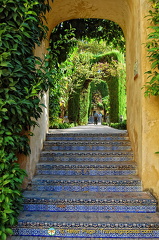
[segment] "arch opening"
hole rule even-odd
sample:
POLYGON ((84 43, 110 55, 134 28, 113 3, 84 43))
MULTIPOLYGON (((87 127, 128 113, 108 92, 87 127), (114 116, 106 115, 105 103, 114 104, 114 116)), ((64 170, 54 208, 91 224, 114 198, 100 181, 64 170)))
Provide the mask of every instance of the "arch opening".
MULTIPOLYGON (((125 68, 124 53, 123 55, 125 41, 124 40, 121 28, 111 21, 98 19, 81 19, 79 20, 73 20, 62 23, 58 25, 51 35, 51 41, 52 53, 58 62, 58 70, 60 69, 61 76, 58 75, 60 84, 65 90, 65 94, 61 93, 64 97, 60 96, 61 110, 60 116, 63 118, 60 122, 64 122, 64 114, 68 115, 67 120, 76 124, 87 124, 90 114, 91 116, 90 105, 90 88, 91 82, 106 82, 110 93, 104 96, 105 97, 110 96, 110 111, 103 108, 103 115, 105 120, 106 116, 104 112, 111 115, 109 117, 111 122, 117 122, 121 121, 121 116, 126 120, 126 98, 125 85, 126 79, 125 68), (113 49, 117 47, 120 49, 122 45, 122 52, 113 49), (116 31, 116 37, 112 34, 116 31), (62 38, 58 37, 62 35, 62 38), (60 43, 58 47, 58 43, 60 43)), ((55 117, 55 110, 52 109, 55 98, 51 94, 50 103, 50 113, 53 114, 52 121, 55 117)), ((53 126, 52 122, 50 126, 53 126)), ((105 104, 103 98, 103 103, 105 104)))
MULTIPOLYGON (((88 18, 97 19, 107 19, 116 23, 122 28, 126 41, 126 50, 127 82, 129 86, 127 86, 127 92, 129 100, 127 104, 127 120, 129 117, 129 124, 128 129, 134 129, 130 126, 132 121, 134 126, 135 124, 133 112, 135 110, 132 108, 131 97, 134 94, 128 89, 135 89, 131 86, 133 83, 133 71, 132 66, 136 59, 134 53, 136 53, 136 49, 134 45, 134 39, 136 39, 136 35, 134 30, 137 25, 137 22, 133 15, 133 13, 138 5, 136 1, 136 5, 133 0, 99 0, 98 2, 94 0, 85 0, 87 1, 79 0, 65 0, 61 2, 60 0, 54 0, 54 3, 51 2, 51 11, 46 14, 47 25, 49 30, 48 34, 48 38, 43 41, 40 47, 35 48, 35 55, 41 57, 46 54, 49 46, 49 40, 52 30, 59 24, 64 21, 67 21, 71 19, 90 19, 88 18)), ((48 113, 49 97, 47 93, 45 104, 47 107, 47 109, 39 121, 40 129, 36 129, 34 130, 36 137, 31 138, 30 146, 31 146, 32 153, 30 156, 30 160, 29 166, 33 165, 32 163, 37 161, 38 157, 43 146, 43 141, 49 128, 48 113)), ((31 179, 35 170, 33 167, 30 177, 31 179)), ((140 101, 138 101, 138 105, 140 105, 140 101)), ((136 81, 137 85, 139 83, 136 81)), ((139 116, 137 120, 138 122, 139 116)))

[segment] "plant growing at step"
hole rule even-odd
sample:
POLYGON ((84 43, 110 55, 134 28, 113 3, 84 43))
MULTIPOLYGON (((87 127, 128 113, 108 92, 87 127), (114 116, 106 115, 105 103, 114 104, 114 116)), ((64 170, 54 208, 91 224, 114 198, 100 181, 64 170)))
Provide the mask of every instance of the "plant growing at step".
POLYGON ((151 64, 151 69, 145 73, 148 74, 148 79, 151 79, 145 85, 146 90, 145 93, 146 96, 151 96, 149 95, 158 96, 159 94, 159 1, 157 0, 150 0, 151 6, 152 7, 150 11, 149 9, 149 15, 148 15, 151 26, 149 27, 151 30, 151 31, 148 35, 148 40, 146 44, 147 49, 148 53, 148 57, 151 64))
POLYGON ((29 140, 31 133, 31 127, 37 126, 37 121, 42 112, 43 104, 40 105, 41 99, 44 91, 47 91, 49 84, 52 78, 52 73, 49 72, 47 58, 45 62, 34 56, 33 51, 35 44, 40 45, 41 40, 46 36, 47 29, 43 24, 44 15, 49 8, 49 2, 42 0, 1 0, 0 13, 1 24, 0 29, 0 36, 1 40, 0 49, 0 60, 1 64, 0 73, 1 78, 0 83, 0 177, 0 239, 5 240, 8 234, 12 234, 11 228, 17 221, 17 217, 22 207, 22 191, 21 187, 25 172, 22 170, 17 162, 17 158, 18 154, 24 154, 26 155, 30 153, 29 140), (37 64, 39 64, 39 68, 37 68, 37 64))

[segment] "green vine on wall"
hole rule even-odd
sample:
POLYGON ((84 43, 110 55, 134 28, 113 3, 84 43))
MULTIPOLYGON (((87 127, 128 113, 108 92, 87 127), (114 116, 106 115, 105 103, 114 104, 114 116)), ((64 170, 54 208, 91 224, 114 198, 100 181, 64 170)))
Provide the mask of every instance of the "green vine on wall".
POLYGON ((31 127, 37 126, 37 121, 42 112, 43 104, 40 105, 42 94, 47 90, 50 83, 51 77, 48 67, 48 62, 34 56, 33 51, 35 44, 40 45, 41 40, 46 36, 47 28, 43 23, 46 11, 50 10, 49 1, 41 0, 1 0, 0 11, 0 40, 0 74, 1 78, 0 83, 0 239, 5 240, 8 234, 12 234, 11 227, 17 223, 17 218, 22 207, 22 190, 21 188, 24 177, 26 173, 22 170, 17 162, 17 158, 18 154, 24 154, 26 155, 30 153, 29 140, 29 135, 33 135, 30 131, 31 127), (39 66, 37 69, 37 63, 39 66))
POLYGON ((151 30, 151 31, 148 35, 148 41, 146 44, 147 49, 148 53, 148 57, 151 64, 151 70, 147 71, 146 74, 148 74, 148 78, 151 80, 145 84, 146 92, 145 90, 145 95, 148 96, 152 95, 154 96, 158 96, 159 94, 159 1, 157 0, 150 0, 151 6, 151 10, 149 10, 149 15, 148 15, 151 26, 149 27, 151 30))

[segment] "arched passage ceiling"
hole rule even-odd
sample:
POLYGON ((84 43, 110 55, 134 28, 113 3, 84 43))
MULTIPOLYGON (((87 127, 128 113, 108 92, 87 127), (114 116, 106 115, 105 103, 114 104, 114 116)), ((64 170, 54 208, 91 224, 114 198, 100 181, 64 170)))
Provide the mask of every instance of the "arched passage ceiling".
POLYGON ((54 1, 51 5, 51 10, 47 15, 47 24, 49 28, 49 35, 55 26, 61 22, 72 19, 83 18, 94 18, 107 19, 116 22, 122 29, 125 35, 125 37, 128 29, 128 25, 129 20, 131 17, 131 8, 132 0, 79 0, 54 0, 54 1))

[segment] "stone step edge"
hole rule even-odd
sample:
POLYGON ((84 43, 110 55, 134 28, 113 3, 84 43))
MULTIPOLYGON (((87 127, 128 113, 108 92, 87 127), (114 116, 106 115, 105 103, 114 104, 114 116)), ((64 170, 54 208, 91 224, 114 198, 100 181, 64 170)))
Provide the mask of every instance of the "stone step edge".
POLYGON ((25 195, 24 198, 24 203, 31 204, 35 203, 38 204, 38 203, 43 204, 48 204, 52 203, 57 204, 74 204, 78 205, 81 204, 92 205, 96 204, 101 205, 105 204, 110 205, 116 204, 121 205, 134 205, 138 204, 145 205, 156 205, 157 202, 153 196, 148 193, 146 194, 148 194, 150 198, 149 199, 141 198, 139 200, 134 198, 128 199, 122 198, 122 195, 121 198, 113 197, 107 198, 105 199, 101 198, 93 199, 90 195, 89 199, 88 197, 78 198, 70 198, 72 197, 66 198, 62 197, 64 198, 58 197, 60 198, 56 199, 52 196, 53 197, 36 196, 30 197, 25 195))
POLYGON ((27 190, 45 191, 59 192, 63 191, 70 192, 82 192, 80 191, 87 192, 95 192, 93 191, 100 192, 135 192, 133 191, 140 192, 141 194, 142 190, 142 186, 140 185, 136 185, 120 186, 102 186, 98 187, 90 186, 83 187, 78 185, 76 186, 71 186, 55 185, 40 185, 34 184, 30 187, 28 186, 27 190))
POLYGON ((82 227, 82 228, 77 227, 71 228, 62 228, 58 227, 54 228, 49 227, 51 228, 45 229, 40 228, 32 229, 20 228, 16 230, 12 229, 14 230, 14 235, 27 236, 25 235, 32 236, 40 236, 45 238, 46 237, 51 237, 56 239, 60 239, 62 236, 62 239, 66 239, 70 237, 74 239, 78 237, 82 239, 102 239, 104 238, 111 239, 115 237, 116 239, 118 238, 123 239, 127 238, 131 239, 132 237, 135 238, 139 239, 150 238, 152 239, 159 238, 159 230, 157 229, 149 229, 141 228, 143 229, 135 228, 131 229, 121 228, 111 229, 101 228, 97 229, 87 228, 82 227), (52 235, 54 236, 49 236, 52 235))
POLYGON ((90 134, 88 133, 84 135, 82 134, 76 135, 78 134, 71 134, 73 135, 69 134, 70 135, 66 134, 60 135, 61 134, 56 134, 48 133, 46 136, 46 140, 47 138, 56 139, 71 139, 69 140, 74 139, 72 140, 77 139, 77 140, 80 139, 102 139, 106 140, 109 139, 107 140, 115 139, 119 139, 117 140, 123 139, 127 139, 125 140, 129 139, 129 138, 128 134, 119 135, 118 132, 115 136, 115 134, 107 134, 103 133, 99 134, 90 134))
POLYGON ((84 170, 78 171, 80 170, 55 170, 57 169, 50 170, 40 169, 36 171, 36 174, 43 175, 55 175, 59 174, 61 177, 62 175, 69 176, 77 176, 75 175, 82 176, 82 175, 89 176, 103 176, 107 175, 112 176, 120 175, 124 176, 129 175, 133 175, 137 173, 137 171, 132 169, 133 170, 128 169, 130 170, 90 170, 82 171, 84 170))
POLYGON ((37 165, 37 170, 63 170, 67 171, 72 170, 84 170, 82 171, 91 170, 110 170, 115 170, 119 171, 130 170, 136 170, 136 165, 132 164, 127 165, 121 164, 123 165, 112 165, 114 164, 108 165, 96 165, 90 164, 92 165, 73 165, 70 161, 70 165, 68 164, 63 164, 56 162, 53 165, 51 161, 49 165, 49 162, 39 162, 37 165))
POLYGON ((49 132, 45 135, 48 136, 103 136, 101 137, 106 136, 128 136, 128 132, 126 131, 122 133, 121 132, 119 133, 53 133, 49 132))
MULTIPOLYGON (((50 181, 46 180, 47 181, 43 180, 41 180, 43 181, 39 183, 38 179, 37 181, 32 182, 31 185, 43 185, 44 183, 44 186, 50 185, 54 184, 56 186, 58 184, 62 185, 63 183, 63 185, 70 184, 75 186, 79 186, 80 183, 80 185, 85 184, 85 185, 87 184, 89 186, 97 186, 93 183, 85 182, 86 183, 76 182, 63 182, 57 181, 59 182, 51 180, 50 181)), ((141 182, 134 182, 132 183, 126 183, 121 185, 120 183, 112 184, 107 183, 107 185, 103 184, 105 183, 101 184, 101 183, 97 185, 98 187, 103 186, 124 186, 122 187, 127 186, 141 186, 141 182)))
POLYGON ((126 207, 131 206, 139 206, 137 205, 144 206, 156 206, 156 202, 155 202, 152 200, 144 200, 144 199, 141 201, 134 200, 130 201, 128 200, 116 199, 113 201, 104 200, 98 199, 94 200, 84 199, 61 199, 57 200, 45 198, 39 199, 35 197, 34 199, 30 198, 24 199, 24 204, 29 204, 27 205, 34 204, 43 204, 45 205, 56 204, 60 205, 60 203, 62 208, 63 208, 62 204, 81 205, 83 204, 88 206, 95 206, 95 204, 98 204, 98 206, 103 206, 107 204, 107 206, 114 206, 114 204, 118 206, 125 206, 126 203, 126 207))
MULTIPOLYGON (((25 219, 21 220, 19 218, 17 226, 16 226, 13 228, 20 227, 24 227, 29 228, 29 227, 33 228, 35 227, 40 228, 44 227, 46 229, 49 227, 70 227, 68 228, 75 227, 79 227, 92 228, 96 229, 97 227, 112 228, 120 228, 118 229, 125 228, 129 228, 134 229, 139 228, 139 229, 143 228, 148 229, 158 229, 159 231, 159 221, 143 222, 132 221, 124 222, 123 221, 119 222, 92 222, 74 221, 70 222, 66 221, 64 222, 60 221, 46 221, 41 219, 37 219, 37 221, 31 219, 23 220, 25 219)), ((31 211, 26 211, 27 214, 32 213, 31 211)), ((136 217, 138 217, 138 213, 134 213, 131 214, 136 214, 136 217)), ((143 214, 141 213, 139 213, 139 214, 143 214)), ((110 212, 109 215, 111 214, 110 212)), ((121 213, 116 213, 119 214, 121 213)))
POLYGON ((115 157, 113 160, 112 157, 103 157, 98 159, 94 158, 84 157, 86 158, 78 157, 79 158, 75 157, 53 157, 49 156, 51 157, 46 156, 48 157, 42 156, 44 157, 40 157, 39 163, 51 162, 58 163, 60 162, 65 163, 69 163, 73 161, 80 162, 78 163, 91 161, 92 163, 100 161, 101 162, 113 162, 117 161, 122 164, 122 163, 127 161, 131 161, 135 160, 131 157, 115 157))
POLYGON ((123 161, 123 164, 119 163, 119 161, 115 161, 111 162, 110 161, 106 162, 108 161, 102 162, 104 161, 100 162, 100 161, 93 163, 95 162, 88 161, 83 163, 74 161, 70 161, 69 163, 60 163, 54 162, 56 163, 48 161, 40 162, 37 163, 37 167, 39 165, 45 164, 43 165, 55 166, 75 168, 78 167, 86 168, 90 168, 94 167, 98 168, 109 167, 107 168, 116 167, 123 168, 124 166, 127 167, 135 166, 136 167, 137 165, 135 161, 129 160, 131 161, 123 161))
MULTIPOLYGON (((54 152, 56 154, 60 154, 58 153, 64 154, 68 153, 66 152, 73 154, 77 154, 77 152, 78 152, 80 156, 80 153, 84 154, 83 153, 87 154, 87 153, 91 152, 93 153, 98 152, 99 155, 102 154, 105 155, 105 152, 107 155, 107 152, 112 152, 116 153, 119 152, 119 154, 123 152, 124 151, 129 154, 131 151, 132 153, 132 151, 131 147, 127 146, 123 147, 124 146, 119 147, 115 147, 109 148, 108 147, 104 149, 98 149, 100 148, 104 148, 102 147, 96 147, 97 149, 94 148, 93 151, 90 146, 83 147, 79 147, 80 149, 70 149, 70 147, 69 146, 65 147, 55 146, 51 147, 53 146, 45 146, 42 151, 43 152, 54 152), (81 149, 83 148, 85 148, 86 149, 81 149), (104 151, 104 154, 103 153, 104 151)), ((74 148, 73 145, 72 148, 74 148)))
MULTIPOLYGON (((92 171, 100 172, 103 171, 113 172, 114 171, 120 172, 125 171, 134 171, 135 174, 137 172, 136 167, 137 166, 119 166, 119 168, 115 166, 111 167, 107 166, 100 167, 90 166, 86 166, 86 168, 85 169, 80 166, 75 166, 71 165, 70 167, 68 166, 51 166, 52 165, 41 163, 43 164, 38 165, 36 172, 41 171, 39 170, 48 171, 66 171, 64 172, 73 171, 79 171, 83 173, 83 176, 86 173, 91 171, 92 174, 92 171)), ((57 174, 59 174, 58 172, 57 174)))
MULTIPOLYGON (((9 240, 50 240, 50 237, 44 237, 28 236, 10 236, 6 239, 9 240)), ((72 240, 72 238, 67 237, 63 238, 64 237, 58 237, 58 240, 72 240)), ((138 240, 138 238, 124 238, 124 239, 125 240, 138 240)), ((142 240, 152 240, 152 238, 142 238, 142 240)), ((74 238, 73 239, 74 240, 81 240, 81 238, 76 237, 74 238)), ((111 240, 116 240, 118 239, 116 238, 111 238, 111 240)), ((102 240, 105 239, 103 240, 108 240, 108 238, 102 238, 102 240)), ((101 238, 96 238, 96 240, 101 240, 101 238)), ((122 240, 123 238, 121 239, 122 238, 117 238, 120 240, 122 240)), ((90 240, 90 238, 88 238, 86 239, 90 240)), ((56 239, 57 240, 56 236, 54 239, 56 239)), ((52 237, 53 239, 53 236, 52 237)))
POLYGON ((92 213, 96 212, 101 213, 99 212, 110 213, 145 213, 149 214, 152 213, 156 213, 156 205, 151 204, 139 205, 122 205, 118 204, 114 205, 95 205, 87 204, 89 205, 83 204, 60 204, 56 203, 58 204, 51 203, 53 204, 34 203, 29 203, 31 204, 24 203, 23 208, 26 211, 30 211, 35 212, 33 211, 46 212, 71 212, 75 213, 79 212, 88 213, 86 212, 92 213))
MULTIPOLYGON (((62 222, 42 221, 38 219, 37 221, 29 220, 30 219, 25 220, 21 220, 19 219, 17 227, 27 227, 25 228, 32 227, 30 228, 37 227, 42 228, 43 226, 46 230, 49 227, 81 227, 92 228, 96 229, 97 227, 112 228, 120 228, 118 229, 125 228, 129 228, 134 229, 139 228, 139 229, 143 228, 148 229, 158 229, 159 231, 159 221, 145 222, 134 222, 136 221, 130 222, 130 221, 126 223, 124 222, 113 222, 109 223, 103 222, 81 222, 83 221, 75 222, 77 221, 69 222, 62 222)), ((138 215, 137 212, 136 215, 138 215)), ((29 215, 29 210, 28 213, 29 215)), ((16 226, 15 227, 16 229, 16 226)))
POLYGON ((83 145, 81 146, 86 145, 92 145, 94 146, 99 145, 103 145, 101 146, 105 145, 108 146, 106 145, 125 146, 129 146, 132 144, 128 141, 110 141, 112 142, 104 141, 105 142, 101 141, 76 141, 78 142, 74 141, 67 141, 69 140, 63 141, 50 141, 52 140, 48 141, 48 140, 44 142, 44 146, 47 145, 52 145, 52 146, 56 145, 54 146, 58 145, 59 146, 64 145, 68 146, 66 145, 71 145, 72 147, 72 145, 76 146, 76 145, 80 146, 83 145))
POLYGON ((127 137, 120 138, 116 137, 111 138, 109 137, 91 137, 93 138, 87 137, 80 137, 82 138, 74 137, 47 137, 45 140, 45 142, 58 142, 56 143, 63 142, 73 142, 77 143, 81 142, 82 143, 87 142, 85 143, 90 142, 94 143, 92 144, 97 143, 102 143, 100 142, 107 143, 116 143, 118 144, 123 142, 124 143, 131 143, 129 138, 127 137))
POLYGON ((133 161, 133 157, 114 157, 112 160, 112 157, 101 157, 97 159, 96 158, 86 157, 60 157, 60 158, 58 157, 41 156, 39 162, 40 163, 48 162, 52 162, 52 161, 56 163, 63 162, 67 163, 68 161, 68 163, 73 161, 80 162, 86 162, 91 161, 92 163, 95 162, 99 162, 97 161, 104 162, 113 162, 118 161, 120 163, 128 161, 133 161))
POLYGON ((91 157, 96 156, 120 156, 118 157, 122 156, 126 156, 128 155, 133 156, 133 152, 130 150, 124 151, 126 150, 119 150, 121 151, 113 150, 112 152, 108 150, 109 151, 101 152, 91 152, 85 151, 87 152, 83 152, 73 151, 75 152, 69 151, 61 151, 63 152, 59 151, 60 152, 56 151, 57 152, 53 151, 48 151, 42 150, 40 155, 47 154, 53 155, 70 156, 70 155, 73 156, 93 156, 91 157))
POLYGON ((89 151, 96 151, 94 150, 101 151, 115 151, 113 150, 119 151, 132 151, 131 145, 125 144, 127 145, 119 145, 111 144, 113 145, 107 144, 109 145, 103 144, 104 145, 98 144, 100 145, 82 144, 78 145, 72 144, 51 144, 47 143, 43 145, 43 150, 47 150, 62 151, 82 151, 80 150, 89 151))
MULTIPOLYGON (((40 178, 34 178, 30 184, 33 184, 38 181, 45 183, 61 184, 94 184, 92 185, 98 184, 99 186, 102 185, 114 185, 112 186, 118 185, 116 186, 120 185, 121 186, 126 184, 127 185, 133 185, 131 184, 139 185, 137 184, 141 185, 141 181, 140 179, 136 180, 137 179, 133 180, 83 180, 79 179, 71 180, 64 179, 66 180, 56 179, 50 179, 43 178, 43 180, 41 175, 36 175, 40 178)), ((43 176, 47 176, 49 175, 45 175, 43 176)))
POLYGON ((32 236, 36 236, 49 237, 49 236, 56 239, 60 239, 58 238, 63 237, 62 239, 66 239, 68 237, 72 237, 73 239, 79 237, 83 239, 89 239, 87 238, 94 239, 101 239, 105 238, 112 239, 112 237, 125 239, 126 238, 138 238, 136 239, 150 238, 152 239, 159 238, 159 230, 157 229, 139 228, 128 229, 124 227, 125 228, 119 228, 113 229, 109 228, 101 227, 98 229, 81 227, 67 228, 63 227, 59 227, 53 228, 47 225, 47 229, 39 228, 33 229, 19 228, 16 230, 13 229, 14 235, 27 236, 25 235, 32 236))

